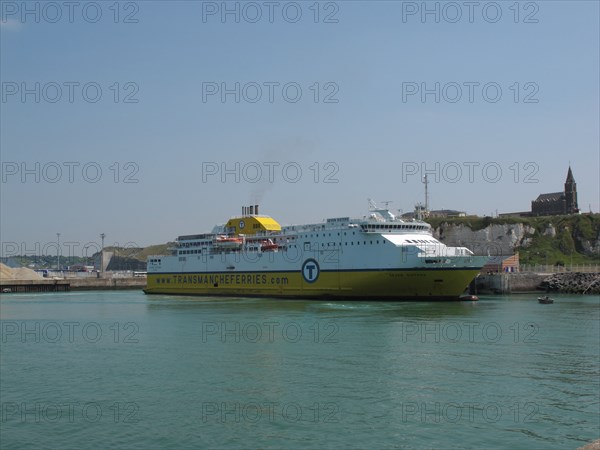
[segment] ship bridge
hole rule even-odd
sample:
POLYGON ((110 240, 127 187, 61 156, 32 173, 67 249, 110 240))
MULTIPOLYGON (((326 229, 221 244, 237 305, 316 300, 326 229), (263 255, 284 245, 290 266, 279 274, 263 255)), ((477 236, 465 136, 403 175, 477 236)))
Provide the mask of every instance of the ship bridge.
POLYGON ((370 215, 359 222, 361 230, 366 233, 423 233, 431 235, 431 226, 427 223, 420 221, 413 221, 407 222, 394 215, 388 208, 376 208, 374 202, 371 202, 372 206, 370 215))

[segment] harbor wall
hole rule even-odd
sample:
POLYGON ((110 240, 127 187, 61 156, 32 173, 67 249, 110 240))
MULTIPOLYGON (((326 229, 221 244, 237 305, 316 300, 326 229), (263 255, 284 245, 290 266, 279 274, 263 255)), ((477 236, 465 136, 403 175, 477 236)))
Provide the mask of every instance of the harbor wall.
POLYGON ((33 280, 22 280, 0 279, 0 293, 36 292, 64 292, 70 290, 69 282, 64 280, 49 280, 45 279, 33 280))
POLYGON ((9 293, 23 292, 61 292, 73 290, 111 290, 134 289, 142 289, 146 287, 146 277, 131 277, 129 278, 121 277, 119 278, 76 278, 64 279, 16 280, 8 280, 4 279, 0 280, 0 292, 7 289, 9 293))
POLYGON ((84 278, 68 279, 72 290, 98 290, 131 289, 142 289, 146 287, 146 277, 131 277, 127 278, 123 277, 124 278, 84 278))
POLYGON ((469 287, 470 292, 476 294, 500 294, 542 292, 546 291, 551 292, 580 293, 578 294, 596 294, 600 293, 600 273, 583 273, 579 272, 554 274, 550 273, 519 272, 517 273, 497 273, 485 275, 480 275, 473 281, 469 287))

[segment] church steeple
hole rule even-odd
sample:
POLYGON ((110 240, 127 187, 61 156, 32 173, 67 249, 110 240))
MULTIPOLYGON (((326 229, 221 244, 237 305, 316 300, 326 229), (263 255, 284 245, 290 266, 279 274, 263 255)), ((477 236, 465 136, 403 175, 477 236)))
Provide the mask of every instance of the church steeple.
POLYGON ((579 211, 577 202, 577 198, 576 183, 573 176, 572 171, 570 165, 569 167, 566 180, 564 185, 565 191, 566 209, 566 213, 569 214, 578 213, 579 211))
POLYGON ((567 183, 575 183, 575 182, 570 165, 569 167, 566 182, 567 183))

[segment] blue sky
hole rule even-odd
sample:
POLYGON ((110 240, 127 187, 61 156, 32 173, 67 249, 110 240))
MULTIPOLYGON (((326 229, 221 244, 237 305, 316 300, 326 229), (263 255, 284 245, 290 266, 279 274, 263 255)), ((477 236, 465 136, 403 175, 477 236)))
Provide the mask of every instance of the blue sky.
POLYGON ((580 209, 599 211, 599 3, 594 1, 482 2, 471 11, 465 2, 426 2, 431 13, 422 16, 423 2, 275 2, 270 19, 268 2, 226 3, 240 14, 222 15, 223 2, 167 1, 109 2, 76 2, 72 12, 61 2, 3 2, 0 24, 0 74, 2 85, 0 132, 2 171, 0 224, 3 242, 24 243, 29 248, 56 240, 57 231, 65 242, 99 242, 99 233, 107 233, 106 244, 131 242, 140 245, 166 242, 181 234, 205 231, 239 213, 243 205, 260 203, 262 211, 285 224, 309 222, 337 216, 361 216, 367 212, 367 198, 391 202, 391 209, 407 211, 424 198, 421 174, 429 170, 431 207, 457 209, 481 215, 528 210, 539 193, 561 191, 570 162, 577 182, 580 209))

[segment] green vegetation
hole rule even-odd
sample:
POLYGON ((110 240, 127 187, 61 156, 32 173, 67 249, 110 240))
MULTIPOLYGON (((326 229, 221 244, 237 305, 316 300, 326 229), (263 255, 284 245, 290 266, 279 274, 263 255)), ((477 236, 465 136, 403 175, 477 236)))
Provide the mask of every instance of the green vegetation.
POLYGON ((141 261, 146 261, 147 257, 153 255, 167 255, 171 253, 168 248, 175 245, 174 241, 169 243, 150 246, 141 248, 137 247, 133 248, 109 247, 105 247, 105 250, 108 251, 114 252, 115 256, 137 259, 141 261))
MULTIPOLYGON (((0 258, 0 262, 18 266, 23 267, 28 267, 33 264, 35 269, 52 269, 56 268, 57 260, 57 255, 18 255, 14 256, 0 258)), ((61 255, 60 260, 60 264, 63 268, 67 266, 76 265, 94 265, 94 257, 82 257, 61 255)))
POLYGON ((521 223, 525 226, 529 226, 535 229, 535 233, 531 237, 529 245, 514 249, 519 252, 521 264, 549 264, 553 265, 586 264, 600 264, 600 255, 590 255, 584 253, 583 241, 588 241, 594 245, 600 233, 600 214, 582 214, 580 215, 548 216, 540 217, 514 217, 498 218, 469 216, 456 218, 431 218, 426 221, 436 228, 443 224, 456 225, 465 225, 475 232, 493 224, 503 225, 521 223), (556 232, 556 237, 544 236, 544 232, 551 224, 556 232))
MULTIPOLYGON (((171 242, 164 244, 154 245, 142 248, 105 247, 105 251, 109 252, 113 252, 114 256, 146 262, 148 256, 153 255, 166 255, 171 253, 168 249, 176 244, 171 242)), ((0 262, 7 263, 23 267, 28 267, 32 266, 36 269, 52 269, 56 268, 57 260, 57 255, 15 255, 15 256, 0 258, 0 262)), ((88 257, 72 256, 61 254, 60 259, 61 268, 66 268, 67 266, 82 265, 93 266, 98 263, 99 257, 99 252, 88 257)))
POLYGON ((504 218, 481 217, 477 216, 464 216, 466 217, 446 218, 430 218, 425 220, 435 228, 439 227, 441 224, 445 223, 455 225, 464 225, 470 228, 471 230, 476 231, 483 229, 492 224, 498 224, 502 225, 507 224, 515 224, 520 223, 532 225, 533 218, 510 217, 504 218))

